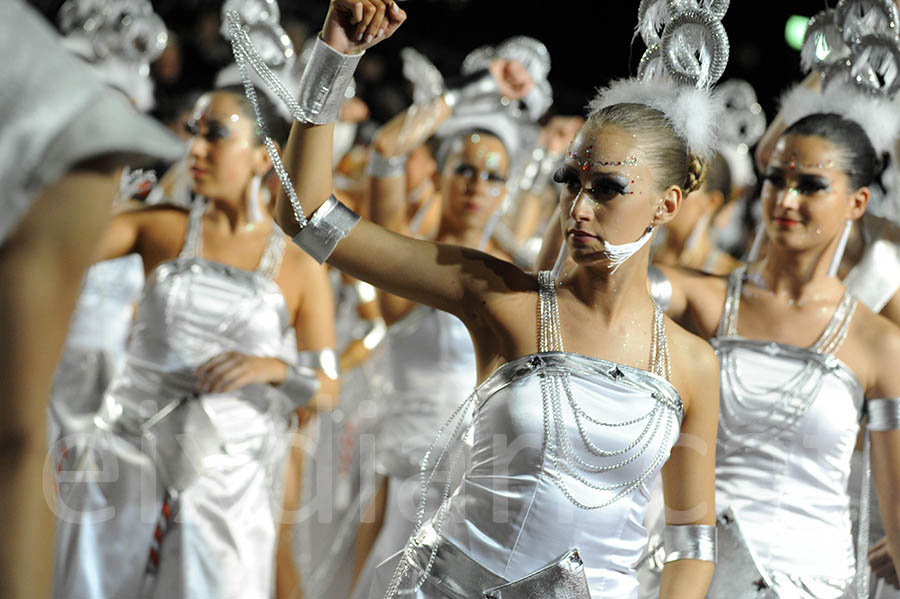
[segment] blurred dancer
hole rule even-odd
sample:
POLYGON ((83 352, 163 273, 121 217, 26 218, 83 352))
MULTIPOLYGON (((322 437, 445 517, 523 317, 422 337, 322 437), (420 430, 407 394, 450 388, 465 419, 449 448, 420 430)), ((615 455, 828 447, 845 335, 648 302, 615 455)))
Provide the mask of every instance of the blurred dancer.
MULTIPOLYGON (((293 434, 288 418, 296 409, 329 409, 337 397, 333 305, 326 272, 287 241, 259 201, 260 182, 272 166, 242 88, 226 88, 201 96, 189 125, 192 138, 188 161, 196 200, 189 213, 176 207, 160 206, 118 215, 102 238, 101 259, 137 252, 149 277, 128 345, 125 367, 114 377, 95 420, 96 427, 65 465, 71 480, 60 487, 61 517, 55 575, 55 595, 59 597, 218 597, 267 598, 271 593, 276 532, 280 513, 283 460, 293 434)), ((277 114, 264 97, 259 100, 278 141, 277 114)))

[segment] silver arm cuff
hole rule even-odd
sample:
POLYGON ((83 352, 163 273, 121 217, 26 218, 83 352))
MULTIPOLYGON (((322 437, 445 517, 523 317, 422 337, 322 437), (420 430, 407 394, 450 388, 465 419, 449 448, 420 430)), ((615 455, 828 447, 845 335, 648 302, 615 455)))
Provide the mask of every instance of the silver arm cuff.
POLYGON ((362 343, 364 348, 371 351, 381 343, 387 334, 387 327, 383 318, 379 317, 371 322, 371 323, 362 339, 362 343))
POLYGON ((336 350, 332 348, 328 348, 320 350, 299 352, 297 365, 311 369, 320 370, 331 380, 336 380, 340 377, 338 355, 336 350))
POLYGON ((664 563, 686 559, 692 559, 713 562, 717 562, 717 531, 715 525, 666 525, 662 535, 665 552, 664 563))
POLYGON ((348 235, 350 231, 360 220, 360 216, 336 199, 332 194, 313 214, 306 225, 293 239, 294 243, 306 252, 321 264, 325 262, 330 256, 339 242, 348 235))
POLYGON ((652 297, 664 312, 668 309, 671 301, 673 291, 671 283, 663 272, 657 267, 651 264, 648 269, 648 278, 650 285, 650 293, 652 297))
POLYGON ((499 88, 496 81, 488 69, 484 69, 463 78, 458 85, 444 92, 443 98, 448 107, 453 110, 461 103, 465 103, 487 95, 499 95, 499 88))
POLYGON ((319 389, 320 385, 316 372, 311 368, 301 365, 289 365, 287 375, 285 379, 277 388, 288 397, 295 409, 299 409, 306 406, 319 389))
POLYGON ((345 99, 345 92, 352 81, 354 72, 363 53, 347 55, 334 50, 317 34, 313 48, 300 80, 297 100, 304 122, 314 124, 327 124, 337 121, 340 109, 345 99))
POLYGON ((369 161, 367 165, 367 173, 371 176, 381 178, 388 178, 401 177, 405 176, 407 157, 405 154, 400 156, 386 156, 374 150, 370 154, 369 161))
POLYGON ((886 431, 900 429, 900 398, 880 398, 867 400, 867 426, 870 431, 886 431))

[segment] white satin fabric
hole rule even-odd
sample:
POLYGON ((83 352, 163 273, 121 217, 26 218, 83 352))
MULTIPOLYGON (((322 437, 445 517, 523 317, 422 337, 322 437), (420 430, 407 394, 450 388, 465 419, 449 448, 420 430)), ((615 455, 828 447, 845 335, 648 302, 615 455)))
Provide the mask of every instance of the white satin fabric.
MULTIPOLYGON (((637 582, 633 568, 648 540, 642 522, 649 495, 648 490, 678 437, 682 408, 677 391, 664 379, 645 371, 572 353, 550 352, 521 357, 499 368, 476 389, 472 455, 462 482, 449 500, 448 509, 440 534, 487 570, 507 580, 517 580, 556 560, 568 550, 579 548, 593 599, 637 597, 637 582), (559 421, 547 414, 541 388, 542 373, 568 373, 571 391, 582 413, 581 422, 587 437, 604 450, 628 448, 623 454, 602 459, 589 453, 580 437, 573 407, 563 396, 559 421), (626 464, 606 471, 582 474, 595 488, 587 487, 559 468, 548 451, 545 425, 555 429, 558 423, 572 441, 572 449, 580 459, 593 463, 626 464), (574 505, 572 499, 587 505, 602 506, 592 510, 574 505)), ((452 572, 432 572, 433 580, 413 595, 420 598, 441 598, 440 581, 454 577, 452 572)), ((395 559, 379 566, 378 585, 389 578, 395 559)), ((374 586, 370 597, 382 597, 385 589, 374 586)))
POLYGON ((183 143, 157 123, 137 112, 122 95, 101 83, 89 66, 63 49, 59 37, 42 17, 20 0, 4 0, 0 5, 0 56, 11 57, 0 65, 3 83, 0 89, 0 181, 0 244, 24 215, 42 187, 55 181, 77 163, 102 154, 121 153, 157 157, 174 162, 183 151, 183 143))
POLYGON ((721 394, 716 469, 716 510, 732 509, 746 539, 761 566, 769 572, 779 596, 794 599, 839 599, 848 593, 856 569, 849 508, 848 479, 864 395, 853 371, 832 355, 777 343, 746 339, 734 334, 721 334, 712 341, 722 364, 721 394), (809 369, 796 399, 809 406, 786 408, 776 402, 802 369, 809 369), (730 376, 728 362, 733 360, 735 377, 730 376), (821 377, 821 386, 814 384, 821 377))
POLYGON ((139 255, 134 254, 98 263, 88 269, 70 324, 67 339, 55 374, 50 398, 49 423, 50 433, 48 437, 51 444, 69 434, 91 428, 93 416, 99 407, 103 395, 114 374, 124 363, 126 342, 134 317, 135 306, 140 298, 144 282, 143 264, 139 255))
MULTIPOLYGON (((288 424, 289 400, 270 385, 249 385, 234 392, 202 395, 188 400, 191 413, 211 420, 221 442, 221 452, 204 458, 199 475, 181 492, 163 488, 152 457, 140 437, 141 424, 171 401, 194 394, 194 370, 208 359, 227 350, 296 361, 293 329, 282 293, 272 279, 279 267, 285 237, 276 227, 257 272, 248 272, 201 258, 200 233, 203 208, 201 204, 192 211, 187 241, 180 257, 162 264, 149 277, 132 332, 125 365, 113 380, 96 421, 98 426, 66 465, 67 482, 60 483, 60 501, 65 507, 58 526, 54 595, 60 598, 208 598, 268 599, 272 591, 276 519, 279 513, 282 462, 290 433, 288 424), (147 573, 152 548, 159 560, 155 574, 147 573), (168 522, 161 512, 164 498, 172 511, 168 522), (161 524, 161 539, 154 543, 156 524, 161 524)), ((184 429, 186 445, 194 441, 190 428, 184 429)))
MULTIPOLYGON (((367 597, 378 565, 403 548, 407 540, 414 531, 419 493, 419 467, 436 433, 453 411, 468 395, 475 386, 477 374, 476 358, 470 336, 464 324, 451 314, 420 305, 390 329, 386 338, 391 380, 394 385, 389 396, 385 398, 378 437, 377 469, 388 478, 388 494, 383 525, 357 582, 355 596, 361 598, 367 597)), ((428 490, 427 514, 433 513, 440 503, 440 484, 446 480, 446 472, 428 490)))

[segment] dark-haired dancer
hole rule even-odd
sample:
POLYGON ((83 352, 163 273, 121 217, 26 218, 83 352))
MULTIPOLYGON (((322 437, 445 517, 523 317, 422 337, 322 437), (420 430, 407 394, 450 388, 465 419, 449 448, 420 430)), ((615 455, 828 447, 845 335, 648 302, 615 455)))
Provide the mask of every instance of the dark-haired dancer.
MULTIPOLYGON (((55 589, 56 597, 231 597, 262 599, 270 597, 284 455, 291 437, 290 416, 297 408, 329 409, 336 397, 333 304, 327 275, 322 268, 293 246, 259 203, 259 182, 272 166, 242 88, 213 91, 200 98, 188 126, 193 137, 188 158, 196 200, 189 213, 173 207, 157 207, 116 216, 101 242, 101 259, 138 252, 149 276, 128 345, 125 365, 111 383, 95 421, 97 428, 74 454, 68 483, 62 484, 55 589)), ((272 132, 277 114, 260 98, 272 132)))
POLYGON ((781 597, 836 598, 848 596, 855 572, 847 483, 861 412, 867 409, 872 443, 872 469, 892 555, 900 555, 900 498, 895 482, 900 479, 900 433, 896 432, 900 378, 896 365, 900 354, 900 329, 859 303, 829 271, 847 221, 863 216, 874 174, 875 154, 864 130, 858 124, 835 114, 813 114, 795 123, 780 137, 766 169, 762 195, 764 221, 769 242, 766 258, 734 271, 728 279, 662 267, 673 287, 668 313, 678 320, 688 319, 716 346, 722 366, 722 388, 716 468, 717 509, 731 509, 762 569, 765 583, 771 584, 781 597))

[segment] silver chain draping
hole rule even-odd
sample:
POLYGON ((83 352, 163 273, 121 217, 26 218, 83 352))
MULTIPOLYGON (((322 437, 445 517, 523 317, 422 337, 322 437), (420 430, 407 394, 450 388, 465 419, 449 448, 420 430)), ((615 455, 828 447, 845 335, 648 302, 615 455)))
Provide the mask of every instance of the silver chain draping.
POLYGON ((419 489, 420 497, 417 509, 415 527, 404 548, 399 563, 395 569, 384 599, 392 599, 400 595, 412 594, 418 591, 427 579, 435 562, 441 538, 440 534, 449 504, 452 475, 464 446, 460 434, 467 412, 472 416, 477 395, 473 392, 454 411, 441 426, 425 453, 420 465, 419 477, 420 481, 419 489), (426 566, 413 587, 406 589, 400 589, 400 585, 409 571, 418 535, 424 523, 428 489, 431 485, 437 472, 449 449, 455 441, 458 446, 452 453, 448 466, 447 479, 443 486, 440 505, 434 517, 433 524, 437 539, 432 547, 426 566), (443 446, 428 475, 429 463, 436 447, 454 421, 453 432, 443 446))
POLYGON ((292 96, 264 62, 256 51, 247 33, 242 26, 239 14, 233 10, 226 12, 231 37, 232 49, 240 73, 246 96, 252 105, 258 125, 264 137, 264 143, 282 187, 289 200, 296 220, 301 229, 305 227, 308 221, 304 213, 298 197, 274 141, 268 134, 259 104, 255 89, 247 71, 248 61, 270 90, 271 90, 284 102, 296 120, 304 121, 302 110, 292 96))
POLYGON ((869 595, 869 566, 867 558, 869 547, 870 501, 871 469, 870 465, 871 453, 871 432, 866 429, 865 434, 863 452, 863 472, 859 506, 857 539, 856 564, 856 599, 867 599, 869 595))
MULTIPOLYGON (((778 397, 764 415, 759 413, 761 408, 751 404, 749 398, 760 395, 747 386, 738 372, 737 361, 730 352, 720 356, 725 383, 732 392, 733 401, 731 406, 742 409, 740 417, 728 418, 729 406, 723 406, 719 424, 728 435, 759 435, 776 436, 790 428, 806 414, 823 386, 826 372, 821 368, 818 357, 805 360, 803 367, 787 381, 779 385, 778 397), (771 422, 764 429, 756 428, 762 422, 771 422), (756 414, 755 418, 748 418, 751 413, 756 414), (739 427, 734 425, 739 422, 743 424, 739 427), (778 413, 780 418, 773 418, 778 413)), ((809 350, 823 356, 833 356, 841 347, 849 332, 849 327, 858 303, 852 295, 845 293, 826 328, 809 350)), ((725 303, 722 325, 718 335, 738 337, 737 325, 743 284, 746 274, 746 266, 732 273, 725 303)), ((766 395, 773 393, 775 389, 765 390, 766 395)))
MULTIPOLYGON (((677 407, 663 400, 658 393, 652 395, 658 401, 649 412, 636 418, 618 423, 609 423, 590 417, 574 397, 568 373, 544 372, 540 378, 544 426, 545 452, 553 469, 593 491, 620 491, 613 497, 601 503, 589 505, 577 499, 570 486, 559 476, 552 477, 553 482, 573 505, 586 510, 595 510, 608 506, 629 494, 652 474, 665 458, 665 451, 673 435, 671 418, 666 418, 670 409, 677 412, 677 407), (616 450, 600 449, 590 438, 584 427, 582 417, 595 425, 611 427, 629 426, 647 420, 646 426, 627 447, 616 450), (649 465, 636 477, 619 483, 603 485, 592 482, 583 473, 599 473, 617 470, 635 461, 647 451, 656 437, 664 419, 666 423, 659 451, 649 465), (561 397, 563 392, 573 413, 581 441, 590 454, 600 457, 621 456, 637 448, 630 456, 614 464, 593 464, 581 458, 575 450, 567 430, 563 415, 561 397)), ((539 272, 539 324, 538 347, 541 352, 564 351, 560 322, 555 279, 551 271, 539 272)), ((651 372, 669 378, 671 370, 662 311, 654 302, 654 320, 652 328, 650 366, 651 372)))

